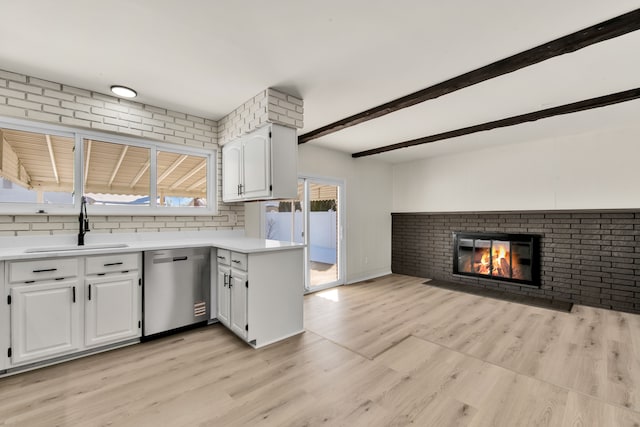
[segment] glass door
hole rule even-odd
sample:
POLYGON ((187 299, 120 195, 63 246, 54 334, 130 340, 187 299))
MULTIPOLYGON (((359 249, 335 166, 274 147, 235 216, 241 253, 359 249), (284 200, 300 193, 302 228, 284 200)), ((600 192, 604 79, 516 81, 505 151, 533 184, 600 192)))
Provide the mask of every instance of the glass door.
POLYGON ((309 276, 307 290, 311 291, 341 284, 340 257, 341 253, 340 242, 339 199, 340 188, 339 184, 316 179, 306 179, 306 199, 308 210, 308 220, 307 225, 308 237, 307 241, 309 276))
POLYGON ((342 246, 341 218, 342 212, 341 203, 342 191, 342 183, 324 179, 310 178, 300 178, 298 184, 298 195, 296 199, 264 202, 264 220, 263 225, 264 237, 269 239, 298 242, 306 244, 305 253, 305 290, 309 292, 343 284, 342 258, 344 253, 342 246))

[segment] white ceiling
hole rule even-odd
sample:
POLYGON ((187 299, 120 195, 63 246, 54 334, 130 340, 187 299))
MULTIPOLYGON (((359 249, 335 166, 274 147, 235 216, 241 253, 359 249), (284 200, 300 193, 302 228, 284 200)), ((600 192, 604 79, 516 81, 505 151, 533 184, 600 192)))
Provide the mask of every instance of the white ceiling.
MULTIPOLYGON (((100 2, 81 0, 25 0, 0 3, 0 68, 105 93, 114 82, 130 86, 139 91, 139 101, 217 120, 263 89, 271 86, 305 99, 304 133, 391 100, 640 7, 640 0, 579 0, 516 2, 507 0, 461 1, 409 0, 405 1, 327 0, 320 2, 293 0, 247 1, 217 0, 113 0, 100 2)), ((351 153, 640 86, 640 31, 580 50, 315 140, 313 144, 351 153)), ((593 127, 596 122, 610 123, 614 106, 551 120, 554 125, 538 124, 560 134, 593 127)), ((374 156, 384 161, 399 162, 460 150, 457 139, 374 156)), ((519 141, 536 137, 530 125, 520 125, 507 132, 519 141)), ((639 102, 632 102, 615 121, 634 120, 640 111, 639 102)), ((487 132, 468 137, 478 148, 495 142, 487 132)))

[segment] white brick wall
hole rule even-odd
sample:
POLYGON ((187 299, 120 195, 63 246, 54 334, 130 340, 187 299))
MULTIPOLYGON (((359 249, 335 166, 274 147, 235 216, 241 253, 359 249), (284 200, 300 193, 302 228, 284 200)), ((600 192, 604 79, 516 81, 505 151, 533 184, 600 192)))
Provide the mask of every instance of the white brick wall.
POLYGON ((216 121, 139 103, 15 73, 0 70, 0 115, 30 119, 77 127, 110 131, 172 143, 203 148, 218 149, 217 140, 218 126, 216 121))
POLYGON ((218 143, 221 145, 268 122, 275 123, 290 127, 303 128, 303 100, 270 88, 261 92, 247 101, 223 118, 218 123, 218 143))
MULTIPOLYGON (((90 216, 91 233, 124 233, 147 232, 192 231, 217 230, 229 230, 242 228, 244 221, 244 204, 234 204, 226 205, 223 212, 222 208, 219 216, 151 216, 147 217, 133 216, 90 216)), ((48 216, 40 215, 22 215, 18 216, 0 215, 0 236, 46 235, 77 234, 78 230, 77 216, 52 215, 48 216)))
MULTIPOLYGON (((102 233, 234 229, 244 227, 244 204, 224 204, 221 199, 221 155, 217 141, 218 123, 212 120, 118 98, 24 75, 0 70, 0 116, 17 117, 76 127, 111 131, 176 144, 212 149, 218 151, 218 216, 140 217, 91 217, 93 233, 102 233)), ((77 216, 37 216, 33 215, 5 216, 0 215, 0 236, 71 234, 77 233, 77 216)))

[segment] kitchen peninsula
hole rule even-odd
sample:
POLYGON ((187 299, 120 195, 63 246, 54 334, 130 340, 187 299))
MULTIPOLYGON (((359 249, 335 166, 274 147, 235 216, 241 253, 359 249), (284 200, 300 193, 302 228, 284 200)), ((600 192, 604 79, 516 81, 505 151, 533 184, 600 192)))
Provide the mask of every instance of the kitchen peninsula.
MULTIPOLYGON (((187 248, 211 248, 210 265, 210 300, 199 309, 209 306, 207 323, 221 322, 253 347, 258 348, 303 332, 302 308, 303 300, 303 244, 243 237, 242 231, 213 231, 203 232, 112 234, 89 234, 85 246, 77 246, 72 235, 33 238, 29 236, 1 238, 0 275, 7 302, 0 309, 0 345, 8 350, 0 358, 0 375, 10 374, 106 350, 141 342, 144 318, 142 296, 144 285, 142 255, 145 251, 187 248), (227 263, 222 254, 228 254, 227 263)), ((176 295, 184 285, 179 277, 174 277, 176 295)))

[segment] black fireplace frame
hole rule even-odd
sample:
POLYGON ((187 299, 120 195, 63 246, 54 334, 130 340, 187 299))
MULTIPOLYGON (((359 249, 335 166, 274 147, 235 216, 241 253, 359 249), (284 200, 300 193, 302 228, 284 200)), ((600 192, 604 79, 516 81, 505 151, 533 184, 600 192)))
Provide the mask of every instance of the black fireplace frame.
POLYGON ((540 278, 540 236, 529 234, 516 234, 481 232, 453 232, 453 275, 469 276, 494 281, 514 283, 521 285, 536 287, 541 287, 540 278), (458 243, 460 239, 473 239, 505 241, 531 244, 531 280, 525 280, 501 277, 469 272, 459 271, 458 252, 459 245, 458 243))

